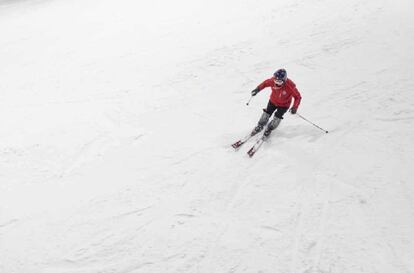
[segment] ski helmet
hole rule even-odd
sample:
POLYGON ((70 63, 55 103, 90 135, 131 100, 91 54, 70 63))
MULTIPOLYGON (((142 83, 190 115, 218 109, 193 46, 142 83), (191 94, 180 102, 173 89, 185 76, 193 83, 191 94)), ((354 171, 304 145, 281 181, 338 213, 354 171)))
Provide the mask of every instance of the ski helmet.
POLYGON ((287 73, 285 69, 278 69, 273 75, 276 83, 278 80, 279 82, 283 82, 282 84, 286 82, 287 78, 287 73))

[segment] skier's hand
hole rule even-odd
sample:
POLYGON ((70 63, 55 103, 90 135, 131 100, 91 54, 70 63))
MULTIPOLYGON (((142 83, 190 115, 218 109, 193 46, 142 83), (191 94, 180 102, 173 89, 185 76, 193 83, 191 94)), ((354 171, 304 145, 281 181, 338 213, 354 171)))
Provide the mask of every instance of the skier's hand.
POLYGON ((251 91, 251 95, 253 96, 257 95, 257 94, 260 90, 257 88, 251 91))
POLYGON ((297 110, 297 108, 291 108, 290 110, 291 114, 296 114, 297 110))

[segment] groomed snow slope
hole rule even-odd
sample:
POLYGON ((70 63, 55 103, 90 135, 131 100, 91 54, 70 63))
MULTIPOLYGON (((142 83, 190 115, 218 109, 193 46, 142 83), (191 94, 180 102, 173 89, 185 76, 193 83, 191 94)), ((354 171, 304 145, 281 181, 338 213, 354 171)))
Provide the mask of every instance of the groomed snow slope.
POLYGON ((413 2, 408 0, 344 1, 217 0, 135 1, 84 0, 0 1, 0 273, 164 273, 168 272, 233 273, 338 273, 379 272, 414 273, 414 193, 413 176, 414 102, 412 73, 414 69, 414 35, 413 2), (285 67, 304 97, 299 113, 331 132, 325 134, 299 118, 288 114, 272 137, 251 160, 245 155, 250 144, 235 153, 229 145, 253 128, 268 100, 269 90, 264 90, 246 107, 250 91, 280 67, 285 67))

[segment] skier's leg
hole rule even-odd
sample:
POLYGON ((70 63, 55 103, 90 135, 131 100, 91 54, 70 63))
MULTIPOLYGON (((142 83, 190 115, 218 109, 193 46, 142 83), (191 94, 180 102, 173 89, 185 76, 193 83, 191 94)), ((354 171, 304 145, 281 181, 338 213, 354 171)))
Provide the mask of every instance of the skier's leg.
POLYGON ((254 135, 260 132, 268 122, 269 118, 270 118, 270 114, 268 114, 263 108, 263 112, 258 122, 257 126, 253 129, 252 134, 253 135, 254 135))
POLYGON ((269 102, 266 109, 263 109, 263 112, 259 120, 257 125, 252 132, 252 135, 256 134, 261 131, 268 122, 268 121, 270 117, 276 109, 276 106, 274 105, 269 101, 269 102))
POLYGON ((278 127, 281 121, 281 119, 276 117, 276 115, 268 125, 264 133, 264 134, 266 137, 270 135, 272 131, 278 127))
POLYGON ((266 109, 264 109, 262 110, 266 112, 271 116, 277 108, 276 104, 275 106, 271 101, 269 101, 266 109))
POLYGON ((276 111, 274 116, 280 119, 283 119, 283 115, 287 112, 289 108, 281 107, 277 107, 276 111))
POLYGON ((270 123, 269 121, 269 123, 264 133, 264 134, 266 137, 270 135, 272 131, 278 127, 280 123, 283 118, 283 115, 287 112, 288 108, 281 107, 277 107, 277 111, 275 113, 274 117, 270 123))

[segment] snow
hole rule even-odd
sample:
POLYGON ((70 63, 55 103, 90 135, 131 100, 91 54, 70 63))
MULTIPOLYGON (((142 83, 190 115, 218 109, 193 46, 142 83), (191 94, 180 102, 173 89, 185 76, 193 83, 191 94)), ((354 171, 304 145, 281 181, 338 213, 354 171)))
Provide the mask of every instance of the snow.
POLYGON ((300 272, 305 273, 414 272, 414 193, 413 176, 414 102, 412 72, 414 68, 414 45, 413 2, 406 0, 349 1, 211 0, 142 1, 76 0, 2 0, 0 7, 0 273, 32 273, 243 272, 265 273, 300 272), (251 90, 283 66, 304 97, 298 113, 330 132, 324 133, 298 117, 288 114, 271 138, 251 160, 246 154, 253 141, 235 153, 229 145, 252 130, 268 100, 269 90, 262 91, 246 106, 251 90))

